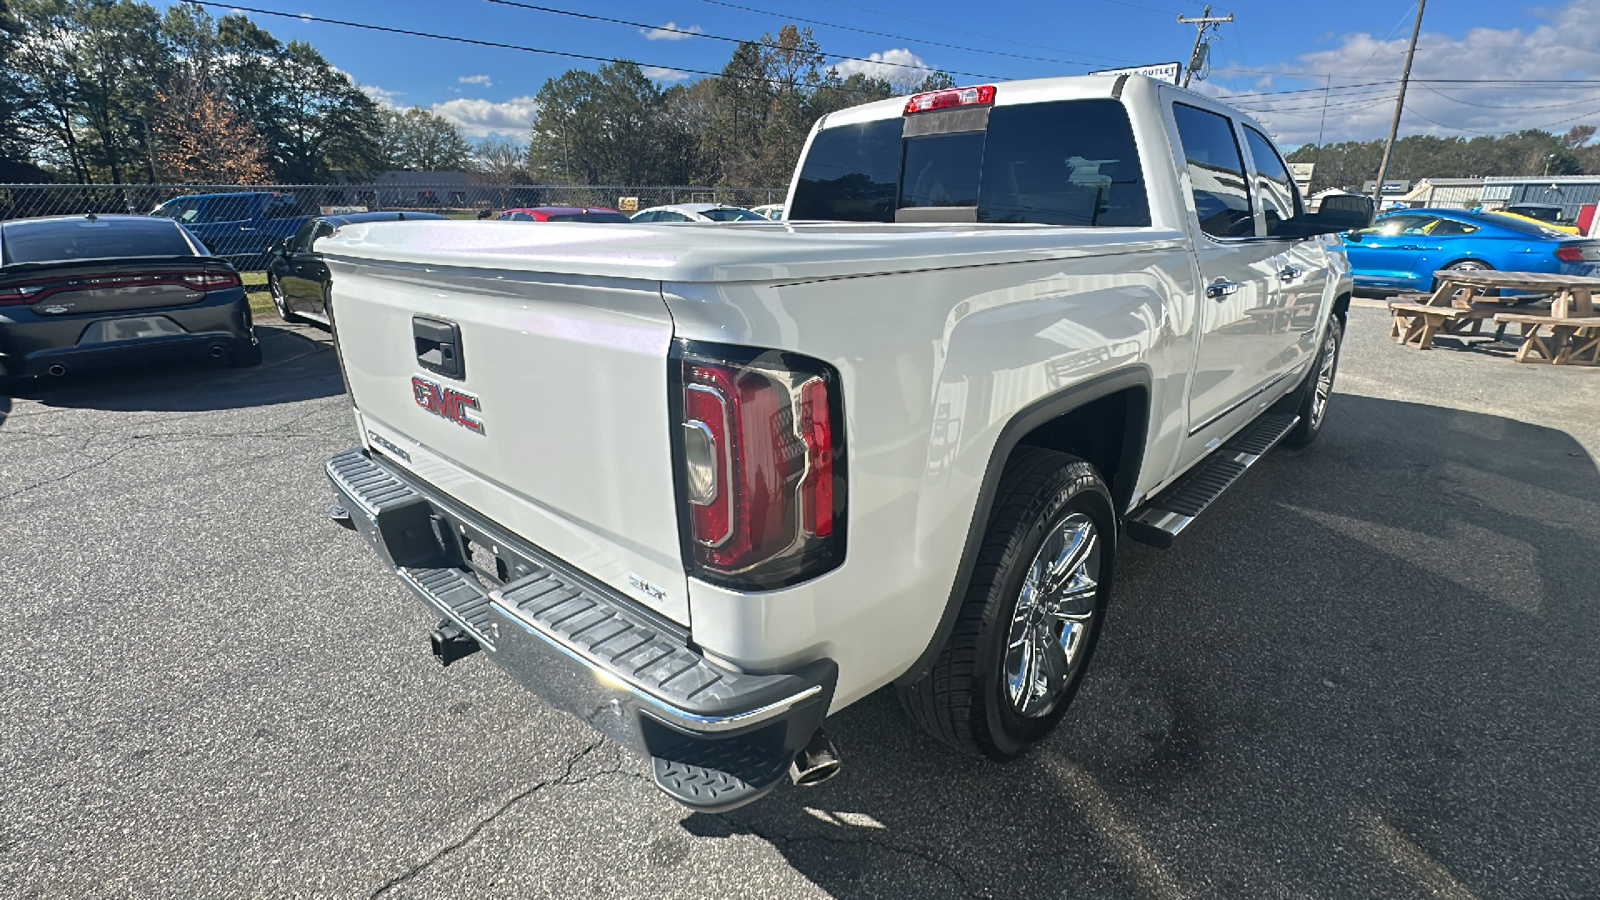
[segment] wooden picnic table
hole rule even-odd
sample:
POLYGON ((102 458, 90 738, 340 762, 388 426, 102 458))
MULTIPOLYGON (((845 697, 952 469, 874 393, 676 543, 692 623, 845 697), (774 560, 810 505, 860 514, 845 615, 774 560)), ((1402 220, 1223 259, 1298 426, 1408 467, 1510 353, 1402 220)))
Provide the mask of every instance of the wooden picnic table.
POLYGON ((1479 270, 1442 270, 1434 273, 1437 287, 1430 295, 1407 298, 1389 304, 1395 319, 1392 334, 1399 342, 1427 349, 1435 335, 1442 333, 1459 335, 1480 333, 1483 319, 1492 318, 1500 324, 1500 334, 1508 323, 1522 327, 1524 342, 1517 355, 1518 362, 1544 358, 1554 363, 1577 362, 1594 364, 1600 352, 1600 317, 1595 317, 1594 294, 1600 291, 1600 278, 1570 275, 1479 270), (1550 295, 1550 308, 1517 313, 1501 311, 1521 298, 1504 296, 1504 291, 1550 295), (1539 333, 1547 325, 1553 331, 1547 338, 1539 333))

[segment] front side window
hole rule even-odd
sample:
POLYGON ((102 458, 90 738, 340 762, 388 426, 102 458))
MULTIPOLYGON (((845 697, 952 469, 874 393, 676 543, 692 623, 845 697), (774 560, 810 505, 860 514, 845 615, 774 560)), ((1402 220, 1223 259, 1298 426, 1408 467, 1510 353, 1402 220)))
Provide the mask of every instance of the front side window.
POLYGON ((1284 234, 1284 224, 1299 213, 1299 201, 1291 175, 1268 138, 1247 125, 1244 131, 1256 169, 1255 196, 1262 208, 1267 236, 1278 237, 1284 234))
POLYGON ((1478 227, 1474 225, 1463 223, 1448 219, 1438 219, 1435 225, 1428 233, 1432 236, 1459 236, 1471 234, 1478 231, 1478 227))
POLYGON ((1224 116, 1184 104, 1173 104, 1173 111, 1191 183, 1192 193, 1202 232, 1217 237, 1246 237, 1254 235, 1254 226, 1241 153, 1229 119, 1224 116))
POLYGON ((298 229, 292 240, 291 246, 292 252, 305 252, 309 250, 316 223, 314 219, 305 223, 298 229))

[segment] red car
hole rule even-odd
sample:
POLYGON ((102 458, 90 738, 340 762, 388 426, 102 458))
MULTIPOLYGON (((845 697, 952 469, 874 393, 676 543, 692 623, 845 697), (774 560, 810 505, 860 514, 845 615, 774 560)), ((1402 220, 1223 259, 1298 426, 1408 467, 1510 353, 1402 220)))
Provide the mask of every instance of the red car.
POLYGON ((612 209, 596 207, 542 206, 540 207, 507 209, 498 215, 495 220, 524 221, 612 223, 626 223, 630 221, 628 217, 612 209))

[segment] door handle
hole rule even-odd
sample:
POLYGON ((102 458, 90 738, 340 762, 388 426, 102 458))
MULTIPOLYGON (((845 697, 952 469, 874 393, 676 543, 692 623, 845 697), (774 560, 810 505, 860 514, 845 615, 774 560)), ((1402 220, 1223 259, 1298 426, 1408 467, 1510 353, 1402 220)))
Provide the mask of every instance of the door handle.
POLYGON ((1418 251, 1423 249, 1420 245, 1410 244, 1406 244, 1402 245, 1398 245, 1395 249, 1410 251, 1418 251))
POLYGON ((1303 270, 1293 266, 1289 266, 1282 269, 1278 272, 1279 279, 1286 282, 1292 281, 1299 278, 1304 274, 1303 270))
POLYGON ((464 379, 464 363, 459 325, 453 322, 421 316, 413 316, 413 330, 416 358, 419 365, 430 371, 449 378, 460 380, 464 379))
POLYGON ((1219 300, 1229 295, 1236 293, 1239 287, 1238 283, 1219 280, 1205 287, 1205 295, 1209 298, 1219 300))

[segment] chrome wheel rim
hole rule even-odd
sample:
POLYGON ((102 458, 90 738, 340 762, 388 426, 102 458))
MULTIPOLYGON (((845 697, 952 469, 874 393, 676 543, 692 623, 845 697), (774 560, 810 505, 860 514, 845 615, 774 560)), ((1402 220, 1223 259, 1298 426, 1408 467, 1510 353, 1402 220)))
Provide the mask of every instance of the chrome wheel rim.
POLYGON ((279 284, 274 277, 269 280, 269 287, 273 300, 275 306, 279 314, 281 319, 287 320, 288 314, 285 298, 279 284))
POLYGON ((1320 427, 1330 398, 1335 374, 1338 344, 1334 326, 1330 325, 1324 344, 1315 384, 1311 407, 1311 426, 1313 430, 1320 427))
POLYGON ((1031 719, 1047 715, 1057 707, 1077 668, 1081 666, 1097 605, 1101 552, 1096 526, 1085 513, 1073 513, 1057 524, 1048 534, 1028 568, 1012 617, 1005 657, 1006 694, 1015 713, 1031 719))

